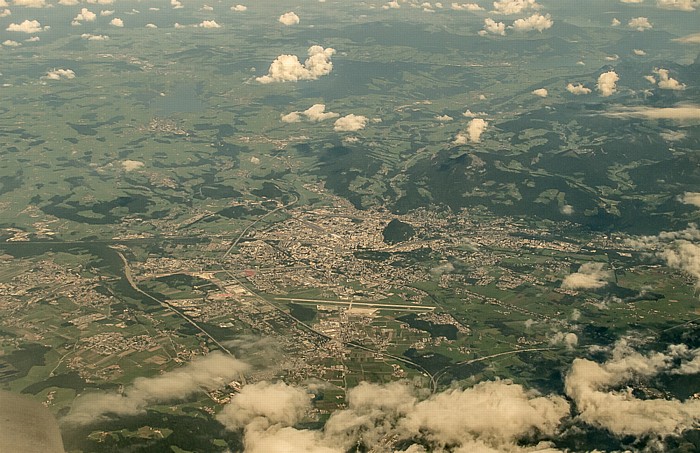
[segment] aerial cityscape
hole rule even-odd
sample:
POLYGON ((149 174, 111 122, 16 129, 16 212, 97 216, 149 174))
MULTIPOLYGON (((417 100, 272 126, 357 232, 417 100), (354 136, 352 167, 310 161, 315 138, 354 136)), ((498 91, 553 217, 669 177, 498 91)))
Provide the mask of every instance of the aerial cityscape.
POLYGON ((318 0, 0 0, 0 452, 223 452, 278 453, 698 452, 700 445, 700 0, 473 0, 469 2, 318 0))

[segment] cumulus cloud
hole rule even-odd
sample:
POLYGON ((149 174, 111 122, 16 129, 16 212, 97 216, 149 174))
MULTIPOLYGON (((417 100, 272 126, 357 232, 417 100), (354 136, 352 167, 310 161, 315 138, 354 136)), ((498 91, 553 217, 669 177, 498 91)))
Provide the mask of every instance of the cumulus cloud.
POLYGON ((516 20, 513 24, 512 28, 517 31, 529 31, 536 30, 541 32, 552 27, 554 23, 549 14, 543 15, 536 13, 528 17, 516 20))
POLYGON ((334 130, 338 132, 346 132, 357 131, 365 128, 368 122, 368 118, 361 115, 350 114, 336 120, 334 124, 334 130))
POLYGON ((675 242, 668 248, 663 251, 660 255, 670 267, 679 269, 693 276, 696 280, 696 288, 700 289, 700 245, 684 240, 680 240, 675 242))
POLYGON ((288 26, 295 25, 300 23, 300 19, 298 15, 293 12, 288 12, 281 15, 278 20, 281 23, 288 26))
POLYGON ((654 70, 654 73, 658 75, 659 79, 658 86, 662 89, 681 91, 685 89, 686 85, 673 78, 671 78, 667 69, 659 68, 654 70))
POLYGON ((92 41, 102 41, 109 40, 109 36, 105 35, 97 35, 86 33, 82 34, 81 33, 81 38, 84 39, 92 41))
POLYGON ((105 17, 113 15, 115 11, 113 10, 101 10, 100 12, 100 16, 103 17, 105 17))
POLYGON ((6 29, 6 31, 17 32, 21 32, 31 34, 40 32, 44 30, 41 25, 37 20, 24 20, 21 24, 11 23, 6 29))
POLYGON ((96 20, 97 15, 86 8, 82 8, 80 12, 76 16, 73 20, 71 24, 74 25, 80 25, 83 21, 87 22, 91 22, 96 20))
POLYGON ((641 56, 646 56, 647 54, 644 50, 638 49, 634 49, 633 51, 634 55, 641 56))
POLYGON ((572 350, 578 346, 578 338, 576 334, 569 332, 570 333, 557 332, 554 336, 550 338, 550 344, 555 345, 564 345, 567 349, 572 350))
POLYGON ((45 0, 14 0, 13 3, 14 6, 32 8, 42 8, 46 6, 46 4, 45 0))
MULTIPOLYGON (((654 436, 676 435, 695 426, 700 419, 700 400, 689 400, 684 402, 671 399, 657 399, 653 398, 642 400, 634 397, 629 387, 616 390, 635 379, 652 377, 673 367, 673 359, 689 352, 686 347, 670 346, 668 354, 657 352, 644 355, 634 350, 624 339, 616 345, 609 360, 601 364, 585 359, 575 359, 565 381, 565 392, 576 404, 579 419, 588 424, 606 429, 617 435, 654 436)), ((692 370, 695 365, 688 365, 684 372, 692 370)))
MULTIPOLYGON (((442 451, 449 444, 455 452, 478 451, 527 451, 516 444, 534 431, 553 436, 558 428, 560 421, 568 415, 570 405, 560 396, 543 396, 508 381, 482 382, 468 389, 452 389, 422 398, 420 392, 405 382, 382 384, 361 383, 347 392, 347 408, 334 412, 321 431, 298 430, 292 427, 308 408, 308 396, 283 384, 259 384, 242 401, 232 398, 232 408, 225 407, 226 416, 218 417, 230 429, 244 428, 245 452, 295 451, 321 453, 342 453, 360 442, 370 448, 379 448, 385 439, 411 439, 427 446, 432 451, 442 451)), ((417 444, 406 451, 417 452, 426 451, 417 444)))
POLYGON ((482 11, 485 9, 479 5, 475 3, 465 3, 461 4, 457 3, 451 3, 451 9, 456 10, 477 11, 482 11))
POLYGON ((281 116, 281 121, 288 123, 300 122, 304 119, 313 122, 318 122, 339 117, 339 114, 332 112, 326 112, 325 109, 326 108, 325 104, 315 104, 303 112, 297 112, 297 111, 281 116))
POLYGON ((110 393, 104 392, 88 393, 78 396, 73 403, 70 412, 62 421, 71 424, 87 424, 114 416, 130 416, 142 413, 149 405, 182 399, 203 390, 211 390, 222 387, 229 382, 239 378, 240 374, 248 369, 247 365, 238 360, 219 352, 213 352, 206 356, 199 358, 180 368, 152 378, 138 378, 121 393, 110 393))
POLYGON ((480 118, 473 118, 467 125, 466 130, 458 133, 454 140, 453 144, 458 145, 469 143, 476 143, 480 142, 482 135, 488 126, 488 122, 480 118))
POLYGON ((617 82, 619 81, 619 77, 616 72, 611 70, 600 75, 598 79, 597 86, 598 91, 600 92, 601 96, 606 97, 610 96, 617 91, 617 82))
POLYGON ((653 28, 653 27, 648 18, 644 17, 639 17, 631 19, 628 23, 628 27, 632 28, 638 31, 644 31, 653 28))
POLYGON ((575 211, 573 206, 568 204, 565 204, 561 206, 560 211, 562 214, 567 215, 572 215, 575 211))
POLYGON ((286 82, 304 80, 315 80, 322 76, 329 74, 332 70, 331 56, 336 52, 333 48, 326 48, 316 45, 308 49, 308 57, 303 65, 299 60, 297 56, 291 55, 281 55, 276 58, 270 66, 267 75, 256 78, 257 81, 264 84, 276 82, 286 82))
POLYGON ((579 267, 578 271, 567 276, 563 280, 561 287, 567 289, 597 289, 605 286, 608 284, 609 272, 603 269, 606 265, 603 263, 585 263, 579 267))
POLYGON ((200 23, 200 24, 196 25, 201 28, 207 28, 211 29, 216 28, 221 28, 221 24, 220 26, 215 20, 205 20, 200 23))
POLYGON ((144 163, 140 161, 130 160, 125 160, 121 162, 122 167, 124 171, 128 172, 140 169, 140 168, 144 167, 144 163))
POLYGON ((78 0, 59 0, 58 3, 59 5, 66 6, 74 6, 79 4, 81 2, 78 0))
POLYGON ((502 22, 497 22, 490 18, 486 18, 484 21, 484 28, 479 34, 483 35, 488 34, 493 34, 498 35, 505 36, 506 32, 506 25, 502 22))
POLYGON ((533 90, 532 93, 533 94, 536 96, 544 98, 548 97, 548 90, 544 88, 540 88, 540 89, 533 90))
POLYGON ((247 6, 246 6, 238 4, 237 5, 230 7, 231 11, 238 12, 243 12, 248 10, 247 6))
POLYGON ((617 18, 613 18, 611 21, 611 26, 616 27, 620 25, 621 25, 621 23, 617 18))
POLYGON ((698 6, 700 5, 700 1, 696 0, 657 0, 657 7, 664 9, 677 10, 689 12, 695 11, 698 6))
POLYGON ((569 83, 566 88, 568 92, 569 92, 575 95, 582 95, 591 93, 591 89, 587 88, 581 84, 579 83, 575 84, 571 83, 569 83))
POLYGON ((119 18, 114 18, 108 23, 111 25, 115 27, 123 27, 124 25, 123 20, 119 18))
POLYGON ((47 73, 46 78, 52 80, 71 79, 75 79, 75 74, 73 70, 67 69, 53 69, 47 73))
POLYGON ((684 194, 678 197, 679 201, 685 204, 693 205, 700 208, 700 192, 685 192, 684 194))
POLYGON ((8 47, 18 47, 22 45, 22 44, 16 41, 12 40, 6 40, 2 42, 2 45, 8 47))
POLYGON ((5 9, 0 11, 0 18, 10 16, 11 14, 11 10, 7 9, 5 9))
POLYGON ((493 3, 494 8, 494 12, 501 14, 507 15, 518 14, 524 11, 529 10, 538 10, 541 6, 534 0, 500 0, 493 3))
POLYGON ((382 8, 383 9, 387 10, 388 9, 399 9, 400 7, 400 5, 397 0, 393 0, 383 5, 382 8))
POLYGON ((446 122, 453 121, 453 117, 452 117, 448 115, 439 115, 435 117, 436 120, 442 122, 446 122))

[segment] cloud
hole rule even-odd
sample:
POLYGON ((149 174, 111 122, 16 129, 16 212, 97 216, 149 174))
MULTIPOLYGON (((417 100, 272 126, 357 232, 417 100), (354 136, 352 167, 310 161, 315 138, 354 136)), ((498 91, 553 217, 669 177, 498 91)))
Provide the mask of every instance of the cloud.
POLYGON ((668 248, 663 251, 660 255, 670 267, 679 269, 693 276, 696 280, 696 288, 700 289, 700 245, 684 240, 680 240, 675 242, 668 248))
POLYGON ((560 211, 562 214, 567 215, 572 215, 575 211, 573 206, 568 204, 565 204, 561 206, 560 211))
POLYGON ((5 17, 7 17, 11 15, 11 10, 7 9, 3 9, 5 10, 0 11, 0 18, 5 17))
POLYGON ((634 117, 655 120, 661 120, 666 119, 681 122, 687 122, 694 123, 700 121, 700 106, 689 104, 684 105, 679 105, 675 107, 658 108, 650 107, 643 107, 621 108, 604 113, 605 116, 625 118, 634 117))
POLYGON ((308 53, 309 56, 302 66, 297 56, 291 55, 281 55, 276 58, 270 66, 267 75, 256 78, 257 81, 264 84, 276 82, 286 82, 304 80, 315 80, 322 76, 329 74, 332 70, 331 56, 336 52, 333 48, 325 48, 317 45, 309 48, 308 53))
POLYGON ((700 208, 700 192, 685 192, 685 193, 677 198, 681 203, 693 205, 700 208))
POLYGON ((611 22, 611 26, 616 27, 620 25, 621 25, 621 23, 617 18, 613 18, 611 22))
POLYGON ((238 4, 237 5, 230 7, 231 11, 238 12, 243 12, 248 10, 247 6, 246 6, 238 4))
POLYGON ((686 89, 686 85, 679 82, 675 79, 670 77, 668 69, 656 68, 653 72, 659 76, 659 80, 658 84, 659 88, 663 89, 681 91, 686 89))
POLYGON ((31 34, 40 32, 44 30, 41 25, 37 20, 24 20, 21 24, 12 23, 7 27, 6 31, 27 33, 31 34))
POLYGON ((693 33, 695 34, 690 34, 683 37, 674 39, 673 41, 689 44, 700 44, 700 33, 693 33))
POLYGON ((288 12, 281 15, 278 20, 281 23, 288 26, 299 24, 300 20, 299 16, 293 12, 288 12))
POLYGON ((648 18, 644 17, 639 17, 631 19, 628 23, 628 27, 635 29, 641 32, 653 28, 652 24, 649 22, 648 18))
POLYGON ((529 9, 536 10, 542 7, 534 0, 500 0, 493 3, 494 8, 494 12, 501 14, 507 15, 518 14, 529 9))
POLYGON ((569 332, 570 333, 557 332, 550 340, 550 344, 557 345, 561 344, 565 345, 568 350, 574 350, 578 345, 578 338, 576 334, 569 332))
POLYGON ((325 104, 315 104, 303 112, 293 112, 281 116, 281 121, 287 123, 301 122, 304 117, 311 122, 319 122, 328 119, 336 118, 340 116, 339 114, 332 112, 326 112, 325 109, 326 108, 325 104))
POLYGON ((567 289, 596 289, 604 287, 608 284, 607 280, 610 274, 608 271, 603 270, 605 263, 583 263, 577 272, 569 275, 564 278, 561 287, 567 289))
POLYGON ((643 0, 619 0, 623 3, 642 3, 645 1, 643 0))
POLYGON ((70 412, 62 421, 69 424, 88 424, 114 416, 131 416, 144 412, 149 405, 182 399, 205 389, 210 390, 222 387, 229 382, 238 378, 248 367, 245 363, 219 352, 213 352, 208 355, 194 360, 185 366, 152 378, 138 378, 121 393, 94 392, 81 395, 74 400, 70 412))
POLYGON ((215 20, 205 20, 200 23, 197 26, 201 28, 209 28, 207 29, 221 28, 221 24, 220 26, 215 20))
POLYGON ((582 95, 591 93, 591 89, 587 88, 581 84, 579 83, 575 84, 571 83, 569 83, 566 88, 568 92, 569 92, 575 95, 582 95))
POLYGON ((74 71, 69 69, 54 69, 46 74, 46 78, 53 80, 70 79, 74 79, 75 75, 74 71))
POLYGON ((453 143, 453 144, 458 145, 469 143, 476 143, 480 142, 481 136, 487 128, 488 124, 485 120, 479 118, 475 118, 470 121, 467 125, 466 131, 460 132, 457 135, 453 143))
POLYGON ((482 11, 485 9, 484 8, 475 3, 465 3, 461 4, 457 3, 451 3, 451 9, 456 10, 477 11, 482 11))
POLYGON ((695 11, 700 4, 699 0, 657 0, 657 6, 662 9, 677 10, 684 11, 688 12, 695 11))
POLYGON ((506 33, 505 28, 506 28, 504 22, 497 22, 490 18, 486 18, 484 21, 484 29, 478 34, 484 35, 488 33, 498 35, 505 36, 506 33))
POLYGON ((357 131, 365 128, 368 122, 368 118, 361 115, 350 114, 336 120, 334 124, 334 130, 337 132, 348 132, 357 131))
POLYGON ((439 115, 435 117, 436 120, 442 122, 446 122, 453 121, 453 117, 452 117, 448 115, 439 115))
POLYGON ((10 40, 9 39, 2 42, 2 45, 8 47, 18 47, 22 45, 22 44, 16 41, 10 40))
POLYGON ((382 6, 382 9, 386 10, 389 9, 398 9, 401 7, 400 6, 397 0, 393 0, 389 2, 382 6))
POLYGON ((82 8, 80 12, 76 16, 73 20, 71 24, 74 25, 80 25, 83 21, 87 22, 91 22, 96 20, 97 15, 86 8, 82 8))
MULTIPOLYGON (((636 379, 650 378, 672 367, 673 359, 687 352, 683 347, 671 346, 668 354, 656 352, 644 355, 634 351, 626 341, 622 340, 616 344, 611 357, 607 362, 601 364, 585 359, 575 359, 565 381, 565 392, 574 401, 579 412, 578 419, 591 425, 606 429, 617 435, 654 436, 676 435, 695 426, 700 419, 700 400, 682 401, 650 398, 643 400, 634 397, 630 388, 614 390, 636 379)), ((684 372, 694 369, 694 365, 688 365, 684 372)))
POLYGON ((532 93, 533 94, 536 96, 544 98, 548 97, 548 90, 544 88, 540 88, 540 89, 533 90, 532 93))
POLYGON ((124 25, 123 20, 119 18, 114 18, 108 23, 111 25, 115 27, 123 27, 124 25))
POLYGON ((291 426, 299 422, 311 407, 310 394, 301 388, 289 386, 283 382, 274 383, 260 382, 255 384, 247 385, 237 394, 232 397, 230 401, 216 417, 227 429, 234 430, 242 428, 256 419, 264 419, 269 425, 278 424, 285 426, 291 426))
POLYGON ((158 28, 157 25, 156 25, 152 23, 147 23, 145 26, 145 28, 153 29, 157 29, 158 28))
POLYGON ((13 3, 14 6, 22 7, 35 8, 42 8, 46 6, 46 4, 45 0, 14 0, 13 3))
POLYGON ((113 10, 101 10, 100 12, 100 16, 103 17, 109 16, 113 15, 115 11, 113 10))
POLYGON ((124 171, 128 172, 140 169, 140 168, 144 167, 144 163, 140 161, 130 160, 125 160, 121 162, 122 168, 123 166, 124 171))
POLYGON ((619 76, 616 72, 612 70, 607 72, 600 75, 598 79, 597 86, 598 91, 600 92, 601 96, 606 97, 610 96, 615 93, 617 89, 616 85, 619 80, 619 76))
POLYGON ((553 26, 553 22, 549 14, 543 15, 536 13, 529 17, 522 19, 515 20, 513 24, 512 28, 517 31, 529 31, 536 30, 541 32, 552 27, 553 26))
POLYGON ((646 56, 647 54, 644 50, 638 49, 634 49, 633 51, 634 55, 639 56, 646 56))
POLYGON ((84 39, 92 41, 104 41, 109 40, 109 36, 105 35, 95 35, 87 33, 83 33, 85 34, 81 34, 81 38, 84 39))
POLYGON ((59 5, 66 6, 74 6, 79 4, 81 2, 78 0, 59 0, 58 3, 59 5))

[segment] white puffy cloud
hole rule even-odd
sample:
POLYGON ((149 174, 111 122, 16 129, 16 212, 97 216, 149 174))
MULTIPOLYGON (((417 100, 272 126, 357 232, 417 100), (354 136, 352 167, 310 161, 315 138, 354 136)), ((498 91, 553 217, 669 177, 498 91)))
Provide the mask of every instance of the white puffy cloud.
POLYGON ((533 94, 536 96, 544 98, 548 97, 548 90, 545 88, 538 88, 540 89, 533 90, 532 93, 533 94))
POLYGON ((42 8, 46 6, 47 6, 45 0, 13 0, 13 5, 16 6, 20 7, 37 8, 42 8))
POLYGON ((650 22, 647 17, 638 17, 631 19, 628 23, 628 27, 635 29, 638 31, 642 31, 647 30, 653 28, 653 26, 650 22))
POLYGON ((552 27, 554 23, 549 14, 543 15, 536 13, 528 17, 516 20, 513 24, 512 28, 517 31, 529 31, 536 30, 541 32, 552 27))
POLYGON ((700 288, 700 246, 689 241, 684 240, 680 240, 675 242, 669 247, 663 251, 660 255, 670 267, 679 269, 693 276, 696 280, 696 288, 700 288))
POLYGON ((500 0, 493 2, 494 12, 501 14, 509 15, 514 14, 518 14, 529 9, 536 10, 542 7, 534 0, 500 0))
POLYGON ((233 430, 245 427, 257 418, 265 419, 270 425, 279 424, 286 426, 291 426, 299 422, 311 407, 310 396, 304 389, 290 386, 282 382, 274 383, 260 382, 255 384, 247 385, 237 394, 232 397, 230 401, 218 415, 217 419, 227 428, 233 430))
POLYGON ((338 132, 350 132, 359 130, 364 129, 368 122, 368 118, 361 115, 350 114, 336 120, 334 124, 334 130, 338 132))
POLYGON ((453 117, 452 117, 448 115, 440 115, 435 117, 436 120, 442 122, 446 122, 453 121, 453 117))
POLYGON ((125 161, 121 161, 121 165, 124 170, 124 171, 128 172, 140 169, 140 168, 144 167, 145 164, 143 162, 134 160, 123 160, 125 161))
POLYGON ((16 41, 7 39, 9 40, 2 41, 2 45, 8 47, 18 47, 22 45, 22 44, 16 41))
POLYGON ((82 8, 81 10, 72 21, 72 25, 80 25, 83 21, 87 22, 91 22, 96 20, 97 15, 86 8, 82 8))
POLYGON ((482 35, 489 34, 487 33, 498 35, 505 36, 506 32, 505 29, 507 28, 503 22, 497 22, 490 18, 486 18, 484 21, 484 29, 479 33, 482 35))
POLYGON ((115 27, 123 27, 124 25, 123 20, 119 18, 114 18, 108 23, 111 25, 115 27))
POLYGON ((24 20, 21 24, 12 23, 7 27, 6 31, 17 32, 29 33, 30 34, 40 32, 44 30, 41 25, 37 20, 24 20))
POLYGON ((40 37, 38 36, 33 36, 25 40, 25 42, 36 42, 40 41, 40 37))
POLYGON ((242 12, 247 11, 248 7, 240 4, 237 4, 237 5, 230 7, 231 11, 238 12, 242 12))
POLYGON ((598 79, 597 86, 598 91, 600 92, 601 96, 606 97, 610 96, 617 91, 617 83, 619 80, 619 76, 615 71, 611 70, 600 75, 598 79))
POLYGON ((70 412, 62 421, 73 424, 88 424, 106 418, 110 415, 121 416, 136 415, 143 412, 149 405, 182 399, 205 389, 211 390, 222 387, 234 379, 238 379, 241 373, 248 369, 247 365, 236 359, 219 352, 213 352, 206 356, 194 360, 181 368, 151 378, 139 377, 121 393, 94 392, 81 395, 74 400, 70 412))
POLYGON ((661 68, 657 68, 653 72, 659 76, 658 86, 662 89, 681 91, 685 89, 686 85, 669 76, 669 70, 661 68))
POLYGON ((685 192, 684 194, 678 197, 679 201, 685 204, 693 205, 700 208, 700 192, 685 192))
POLYGON ((215 20, 205 20, 200 23, 197 26, 201 28, 207 28, 211 29, 216 28, 221 28, 221 24, 220 26, 215 20))
POLYGON ((86 33, 82 34, 81 33, 81 38, 84 39, 92 41, 104 41, 109 40, 109 36, 105 35, 97 35, 86 33))
POLYGON ((473 118, 467 125, 466 130, 458 133, 453 142, 453 144, 458 145, 469 143, 476 143, 480 142, 481 137, 488 125, 488 122, 480 118, 473 118))
POLYGON ((100 12, 100 16, 103 17, 105 17, 113 15, 115 11, 113 10, 101 10, 100 12))
POLYGON ((5 17, 7 17, 11 15, 11 10, 7 9, 4 9, 0 11, 0 18, 5 17))
POLYGON ((622 24, 621 23, 617 18, 613 18, 611 21, 611 26, 616 27, 622 24))
POLYGON ((318 122, 339 117, 339 114, 332 112, 326 112, 325 109, 326 108, 325 104, 315 104, 303 112, 297 112, 297 111, 281 116, 281 121, 288 123, 300 122, 305 118, 312 122, 318 122))
POLYGON ((67 69, 53 69, 47 73, 46 78, 53 80, 70 79, 75 78, 75 74, 73 70, 67 69))
POLYGON ((281 15, 278 20, 281 23, 288 26, 295 25, 300 23, 300 19, 298 15, 293 12, 288 12, 281 15))
POLYGON ((382 8, 383 9, 387 10, 388 9, 399 9, 400 7, 400 5, 397 0, 393 0, 383 5, 382 8))
POLYGON ((173 8, 174 9, 179 9, 184 8, 184 7, 180 1, 178 0, 170 0, 170 4, 173 8))
POLYGON ((158 28, 157 25, 156 25, 152 23, 147 23, 145 26, 145 28, 153 29, 157 29, 158 28))
POLYGON ((479 5, 475 3, 465 3, 461 4, 457 3, 451 3, 451 9, 456 10, 477 11, 482 11, 485 9, 479 5))
POLYGON ((322 76, 329 74, 332 70, 331 56, 336 52, 333 48, 324 48, 316 45, 309 48, 308 53, 309 57, 302 65, 297 56, 291 55, 281 55, 276 58, 270 66, 267 75, 256 78, 257 81, 264 84, 276 82, 286 82, 304 80, 315 80, 322 76))
POLYGON ((644 50, 638 49, 634 49, 633 51, 634 55, 639 56, 646 56, 647 54, 644 50))
POLYGON ((78 0, 59 0, 58 3, 59 5, 66 6, 74 6, 79 4, 81 2, 78 0))
POLYGON ((571 83, 569 83, 566 88, 568 92, 569 92, 575 95, 582 95, 591 93, 591 89, 587 88, 581 84, 579 83, 575 84, 571 83))
POLYGON ((607 285, 610 274, 609 272, 603 269, 605 265, 604 263, 585 263, 579 267, 578 271, 567 276, 563 279, 561 287, 567 289, 597 289, 607 285))
POLYGON ((570 332, 566 333, 562 332, 557 332, 554 336, 550 338, 550 344, 555 345, 563 344, 567 349, 572 350, 578 346, 578 338, 576 334, 570 332))
MULTIPOLYGON (((682 346, 670 346, 668 354, 657 352, 644 355, 634 351, 624 339, 616 345, 609 360, 602 364, 585 359, 575 359, 565 381, 565 392, 576 404, 579 419, 588 424, 606 429, 617 435, 654 436, 676 435, 695 426, 700 420, 700 400, 690 400, 683 402, 671 399, 657 399, 653 398, 642 400, 633 396, 630 388, 616 389, 636 379, 650 378, 662 372, 674 372, 669 370, 673 365, 673 359, 688 354, 688 350, 682 346)), ((691 372, 695 365, 687 365, 686 369, 678 372, 691 372)))
POLYGON ((567 215, 572 215, 575 211, 573 206, 568 204, 565 204, 561 206, 560 211, 562 214, 567 215))
POLYGON ((657 6, 660 8, 665 9, 685 11, 688 12, 695 11, 698 6, 700 6, 700 1, 696 0, 657 0, 657 6))

